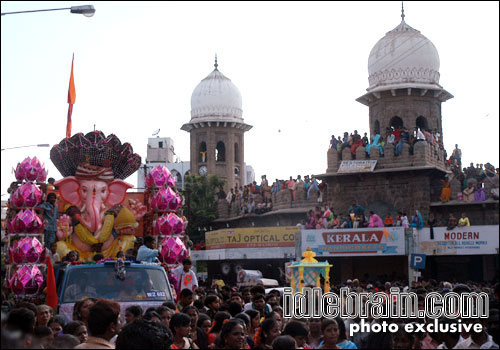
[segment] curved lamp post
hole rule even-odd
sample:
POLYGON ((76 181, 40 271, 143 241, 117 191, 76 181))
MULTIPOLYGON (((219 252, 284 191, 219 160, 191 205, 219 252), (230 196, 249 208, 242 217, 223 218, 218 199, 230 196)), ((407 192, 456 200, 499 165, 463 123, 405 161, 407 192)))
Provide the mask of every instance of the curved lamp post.
POLYGON ((20 11, 16 12, 9 12, 1 13, 2 16, 10 14, 17 14, 23 13, 42 12, 49 11, 66 10, 70 10, 71 13, 80 14, 82 14, 87 17, 92 17, 96 11, 93 5, 84 5, 80 6, 74 6, 66 8, 47 9, 39 10, 20 11))
POLYGON ((50 147, 50 144, 36 144, 34 145, 29 145, 13 147, 3 148, 2 147, 1 151, 12 149, 22 148, 29 147, 50 147))

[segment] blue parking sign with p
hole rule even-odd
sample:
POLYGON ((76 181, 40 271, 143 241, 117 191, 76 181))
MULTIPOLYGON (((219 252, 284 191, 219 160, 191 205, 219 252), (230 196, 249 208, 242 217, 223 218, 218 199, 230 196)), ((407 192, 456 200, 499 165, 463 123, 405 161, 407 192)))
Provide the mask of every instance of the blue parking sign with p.
POLYGON ((426 255, 424 254, 411 254, 411 262, 410 267, 414 269, 425 269, 426 255))

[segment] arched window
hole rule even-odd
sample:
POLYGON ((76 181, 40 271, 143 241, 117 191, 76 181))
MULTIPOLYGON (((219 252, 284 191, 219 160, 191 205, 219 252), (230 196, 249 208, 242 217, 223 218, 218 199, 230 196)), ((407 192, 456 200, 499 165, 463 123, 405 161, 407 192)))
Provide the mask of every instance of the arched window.
POLYGON ((175 169, 171 171, 171 175, 175 177, 176 178, 176 182, 177 186, 180 186, 182 183, 182 177, 181 173, 180 173, 176 170, 175 169))
POLYGON ((389 126, 394 128, 395 130, 399 128, 403 127, 403 120, 398 116, 394 116, 391 120, 389 126))
POLYGON ((221 141, 219 141, 216 146, 215 155, 216 161, 219 162, 225 162, 225 146, 223 142, 221 141))
POLYGON ((239 159, 239 147, 238 143, 235 143, 234 146, 234 159, 235 163, 239 163, 240 162, 239 159))
POLYGON ((205 142, 204 141, 200 143, 199 149, 199 153, 198 162, 206 162, 207 160, 207 147, 205 142))
POLYGON ((416 127, 421 129, 422 131, 424 130, 428 130, 428 125, 426 117, 420 116, 416 119, 416 127))
POLYGON ((380 123, 377 119, 374 124, 374 133, 375 135, 380 134, 380 123))

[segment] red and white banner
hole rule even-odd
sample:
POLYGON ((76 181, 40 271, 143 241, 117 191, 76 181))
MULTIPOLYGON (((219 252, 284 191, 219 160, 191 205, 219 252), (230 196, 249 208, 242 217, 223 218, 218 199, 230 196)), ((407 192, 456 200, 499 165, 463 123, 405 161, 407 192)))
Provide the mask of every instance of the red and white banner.
POLYGON ((485 225, 483 226, 475 226, 457 227, 448 231, 446 227, 438 227, 434 228, 434 239, 430 240, 430 228, 425 228, 419 231, 420 252, 427 255, 474 255, 495 254, 499 253, 499 225, 485 225))
POLYGON ((405 241, 404 228, 400 227, 386 227, 382 228, 341 229, 323 230, 301 230, 301 243, 302 251, 305 251, 308 247, 315 252, 317 256, 377 256, 400 255, 405 255, 405 241))

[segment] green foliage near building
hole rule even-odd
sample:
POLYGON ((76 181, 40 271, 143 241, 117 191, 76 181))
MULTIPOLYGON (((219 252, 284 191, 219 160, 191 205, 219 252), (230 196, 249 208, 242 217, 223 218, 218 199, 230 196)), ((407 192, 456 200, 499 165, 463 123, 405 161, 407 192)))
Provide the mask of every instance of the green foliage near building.
MULTIPOLYGON (((220 186, 224 185, 225 181, 214 175, 201 176, 195 175, 187 175, 185 178, 185 194, 189 193, 190 211, 189 223, 187 232, 194 244, 204 241, 205 237, 204 236, 205 231, 201 230, 209 225, 209 223, 217 218, 217 214, 215 198, 220 186)), ((183 207, 185 215, 188 214, 187 200, 184 209, 183 207)))

